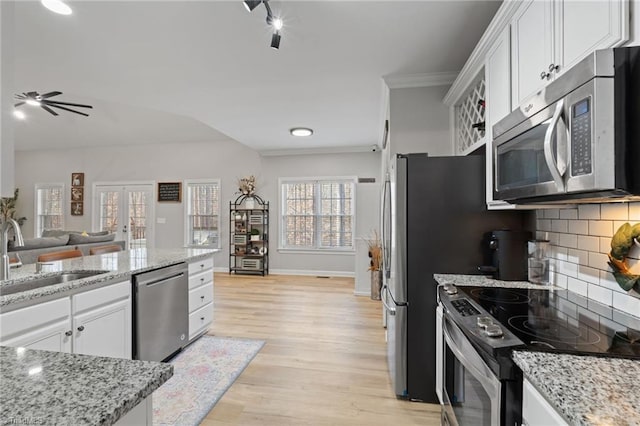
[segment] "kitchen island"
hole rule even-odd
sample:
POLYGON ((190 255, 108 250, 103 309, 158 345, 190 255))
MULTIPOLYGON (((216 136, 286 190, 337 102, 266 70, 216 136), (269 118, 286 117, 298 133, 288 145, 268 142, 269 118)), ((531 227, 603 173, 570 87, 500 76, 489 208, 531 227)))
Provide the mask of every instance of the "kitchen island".
MULTIPOLYGON (((173 366, 169 364, 45 351, 18 348, 0 347, 0 424, 62 425, 112 425, 141 403, 173 375, 173 366)), ((142 419, 146 413, 146 407, 142 405, 142 419)))

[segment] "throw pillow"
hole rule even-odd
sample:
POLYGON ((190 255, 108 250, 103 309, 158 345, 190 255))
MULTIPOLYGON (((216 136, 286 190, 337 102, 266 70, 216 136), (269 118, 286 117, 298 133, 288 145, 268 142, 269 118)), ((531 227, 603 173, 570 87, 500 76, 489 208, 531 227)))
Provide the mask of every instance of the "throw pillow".
POLYGON ((104 235, 89 235, 85 236, 80 234, 69 234, 69 240, 68 245, 86 244, 93 243, 115 241, 115 233, 104 235))

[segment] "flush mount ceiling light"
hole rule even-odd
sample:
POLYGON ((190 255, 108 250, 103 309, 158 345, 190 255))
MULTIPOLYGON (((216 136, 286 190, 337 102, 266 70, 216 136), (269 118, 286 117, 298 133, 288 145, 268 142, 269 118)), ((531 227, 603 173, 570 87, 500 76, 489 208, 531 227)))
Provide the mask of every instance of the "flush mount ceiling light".
POLYGON ((271 8, 268 2, 268 0, 252 1, 245 0, 243 3, 246 9, 250 12, 254 10, 260 3, 263 3, 267 12, 266 20, 267 24, 273 27, 274 31, 271 42, 271 47, 275 49, 279 49, 280 42, 281 38, 280 31, 283 27, 283 21, 281 18, 274 16, 271 8))
POLYGON ((313 130, 309 128, 299 127, 295 127, 297 128, 291 128, 289 133, 293 136, 300 137, 307 137, 313 135, 313 130))
MULTIPOLYGON (((88 114, 69 108, 69 106, 79 108, 92 108, 92 106, 88 105, 49 100, 49 98, 57 96, 62 94, 62 92, 56 91, 51 92, 40 95, 38 92, 32 91, 14 95, 15 99, 20 101, 13 105, 16 108, 25 104, 32 106, 40 107, 54 116, 58 116, 59 114, 51 108, 56 108, 84 116, 88 116, 88 114)), ((15 110, 14 114, 20 111, 15 110)))
POLYGON ((68 15, 72 14, 72 10, 67 4, 60 0, 41 0, 41 4, 52 12, 63 15, 68 15))

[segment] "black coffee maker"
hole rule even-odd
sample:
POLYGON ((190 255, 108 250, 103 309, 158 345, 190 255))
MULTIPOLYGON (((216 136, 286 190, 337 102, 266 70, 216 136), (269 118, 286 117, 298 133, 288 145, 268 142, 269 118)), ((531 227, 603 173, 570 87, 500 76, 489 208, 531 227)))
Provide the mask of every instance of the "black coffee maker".
POLYGON ((528 276, 527 273, 527 242, 532 238, 530 231, 497 230, 488 232, 484 234, 483 243, 485 265, 478 268, 480 272, 492 274, 495 279, 506 281, 526 281, 528 276))

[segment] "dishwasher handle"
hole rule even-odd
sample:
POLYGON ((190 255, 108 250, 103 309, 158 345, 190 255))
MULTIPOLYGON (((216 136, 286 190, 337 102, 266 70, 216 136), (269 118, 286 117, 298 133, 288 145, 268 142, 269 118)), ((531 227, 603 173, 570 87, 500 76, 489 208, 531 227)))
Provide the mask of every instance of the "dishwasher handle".
POLYGON ((159 284, 163 284, 165 282, 176 278, 180 278, 185 276, 185 272, 179 272, 181 273, 176 273, 174 274, 153 279, 146 281, 140 281, 138 282, 138 286, 145 285, 143 286, 151 287, 159 284))

